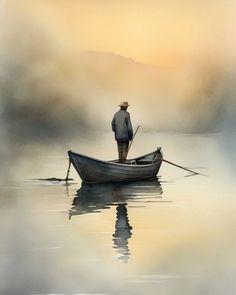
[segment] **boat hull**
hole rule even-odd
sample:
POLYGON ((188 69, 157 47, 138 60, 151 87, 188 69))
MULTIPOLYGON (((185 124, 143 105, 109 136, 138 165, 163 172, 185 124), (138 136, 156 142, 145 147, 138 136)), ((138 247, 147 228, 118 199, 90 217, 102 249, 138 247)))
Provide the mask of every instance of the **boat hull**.
POLYGON ((159 150, 141 157, 135 159, 129 160, 127 164, 121 164, 114 161, 103 161, 69 151, 68 152, 69 158, 71 162, 83 181, 87 183, 119 182, 127 181, 140 180, 145 180, 152 179, 156 178, 162 162, 162 159, 160 149, 159 150), (131 163, 137 161, 145 163, 145 159, 147 164, 132 165, 131 163), (151 162, 149 158, 153 158, 157 153, 160 157, 156 160, 151 162))

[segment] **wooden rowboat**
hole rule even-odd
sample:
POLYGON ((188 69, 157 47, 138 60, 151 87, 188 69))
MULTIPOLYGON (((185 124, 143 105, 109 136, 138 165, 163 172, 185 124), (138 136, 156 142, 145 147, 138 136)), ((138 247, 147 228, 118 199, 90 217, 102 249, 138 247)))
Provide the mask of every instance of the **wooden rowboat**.
POLYGON ((71 151, 68 151, 69 158, 75 169, 78 173, 82 180, 87 183, 117 182, 154 179, 157 175, 161 165, 163 156, 162 155, 161 148, 157 148, 154 152, 147 154, 143 156, 132 159, 127 160, 124 164, 118 163, 118 160, 104 161, 86 156, 81 154, 75 153, 71 151))

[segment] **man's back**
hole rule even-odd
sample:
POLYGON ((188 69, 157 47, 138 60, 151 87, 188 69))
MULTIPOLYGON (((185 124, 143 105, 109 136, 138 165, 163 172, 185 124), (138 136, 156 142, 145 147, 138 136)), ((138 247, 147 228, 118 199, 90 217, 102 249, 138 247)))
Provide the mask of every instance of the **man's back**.
POLYGON ((115 134, 115 138, 117 142, 118 151, 119 155, 119 162, 124 164, 127 157, 128 151, 129 141, 132 140, 133 134, 132 123, 131 125, 130 115, 127 111, 127 109, 129 105, 127 101, 123 101, 119 106, 120 106, 120 110, 117 112, 115 114, 112 121, 112 130, 113 130, 115 134))
POLYGON ((132 139, 133 133, 130 117, 130 115, 126 110, 122 110, 122 109, 115 113, 115 114, 112 121, 112 129, 115 133, 115 139, 118 141, 128 141, 132 139))

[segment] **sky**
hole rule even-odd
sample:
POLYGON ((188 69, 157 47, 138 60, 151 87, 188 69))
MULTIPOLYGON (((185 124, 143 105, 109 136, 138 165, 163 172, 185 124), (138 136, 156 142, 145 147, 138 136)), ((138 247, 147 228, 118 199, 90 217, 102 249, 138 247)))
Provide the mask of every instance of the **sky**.
POLYGON ((233 12, 236 4, 232 0, 214 1, 210 0, 200 1, 173 0, 169 1, 157 0, 118 1, 90 0, 86 1, 74 0, 67 1, 63 0, 36 0, 32 1, 26 0, 19 1, 15 0, 8 0, 4 2, 9 9, 9 15, 17 14, 17 17, 36 22, 43 28, 48 29, 48 33, 59 46, 74 48, 70 50, 89 50, 115 53, 135 60, 142 63, 159 66, 175 66, 185 62, 197 49, 199 54, 213 54, 220 58, 227 53, 228 46, 232 47, 232 41, 235 30, 235 25, 233 12))
POLYGON ((21 134, 26 132, 28 137, 51 134, 58 135, 63 129, 67 133, 74 126, 109 129, 111 118, 121 100, 129 100, 135 125, 142 124, 146 129, 163 130, 171 130, 183 132, 209 132, 219 130, 219 126, 233 126, 236 109, 234 96, 235 92, 236 30, 234 14, 235 4, 233 0, 211 1, 186 1, 182 0, 160 1, 149 0, 145 1, 128 1, 32 0, 2 0, 0 12, 1 21, 0 34, 0 78, 1 122, 4 132, 21 134))

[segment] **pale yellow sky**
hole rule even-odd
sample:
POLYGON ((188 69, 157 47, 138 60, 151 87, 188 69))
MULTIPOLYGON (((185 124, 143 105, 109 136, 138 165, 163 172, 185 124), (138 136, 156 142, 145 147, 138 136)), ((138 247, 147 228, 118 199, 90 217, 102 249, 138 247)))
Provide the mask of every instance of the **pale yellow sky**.
POLYGON ((12 9, 20 15, 29 19, 38 26, 42 27, 58 45, 73 50, 87 50, 107 52, 111 52, 122 55, 143 63, 161 66, 171 66, 180 64, 191 57, 192 52, 205 51, 211 55, 216 53, 225 54, 224 49, 225 44, 230 40, 229 34, 233 16, 234 4, 232 0, 212 1, 181 1, 173 0, 169 1, 139 0, 120 1, 86 0, 39 0, 8 0, 10 14, 12 9))

